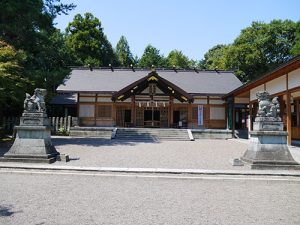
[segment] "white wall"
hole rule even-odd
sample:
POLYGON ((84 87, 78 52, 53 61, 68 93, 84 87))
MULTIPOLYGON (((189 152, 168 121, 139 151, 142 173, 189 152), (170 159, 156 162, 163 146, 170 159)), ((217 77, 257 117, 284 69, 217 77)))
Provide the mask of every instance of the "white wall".
POLYGON ((250 90, 250 101, 255 100, 257 99, 256 94, 258 91, 264 91, 264 85, 259 85, 261 86, 258 86, 250 90))
POLYGON ((234 102, 238 104, 248 104, 250 99, 246 97, 235 97, 234 102))
POLYGON ((293 71, 288 74, 288 88, 291 89, 296 87, 300 87, 300 68, 298 69, 293 71))
POLYGON ((81 97, 80 95, 79 100, 79 102, 95 102, 95 97, 81 97))
POLYGON ((269 93, 270 95, 285 91, 286 91, 286 75, 284 75, 282 76, 277 78, 270 81, 266 83, 266 89, 269 93))
POLYGON ((225 120, 225 108, 223 107, 210 107, 210 119, 213 120, 225 120))
POLYGON ((210 99, 209 102, 211 104, 224 104, 225 102, 226 101, 220 100, 210 99))
POLYGON ((194 104, 207 104, 207 99, 194 99, 194 104))

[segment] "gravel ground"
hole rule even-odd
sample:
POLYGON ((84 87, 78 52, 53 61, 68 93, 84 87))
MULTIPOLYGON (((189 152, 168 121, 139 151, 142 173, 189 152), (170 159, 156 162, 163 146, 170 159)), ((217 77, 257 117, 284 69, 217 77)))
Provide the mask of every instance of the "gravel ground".
POLYGON ((300 187, 299 182, 245 180, 195 179, 171 179, 161 178, 130 177, 71 175, 21 174, 0 173, 0 224, 7 225, 48 225, 52 224, 61 225, 89 225, 98 224, 137 225, 141 224, 188 225, 251 225, 296 225, 300 224, 300 216, 299 212, 300 204, 300 187))
MULTIPOLYGON (((233 167, 230 161, 234 158, 238 158, 244 154, 248 144, 227 140, 213 140, 207 139, 192 141, 176 141, 154 142, 144 143, 146 142, 130 142, 115 140, 109 140, 90 138, 64 138, 56 137, 52 139, 57 149, 61 153, 68 154, 73 159, 79 160, 72 160, 66 165, 79 166, 116 167, 157 168, 195 169, 250 169, 246 166, 242 167, 233 167)), ((60 161, 55 164, 62 164, 60 161)))
MULTIPOLYGON (((62 162, 56 162, 51 165, 75 166, 94 167, 119 167, 142 168, 159 168, 182 169, 197 169, 220 170, 241 170, 250 169, 249 165, 241 166, 232 166, 231 160, 234 158, 240 158, 246 150, 248 145, 248 140, 242 139, 217 140, 215 139, 204 139, 193 141, 175 141, 153 142, 131 142, 116 140, 111 140, 96 138, 87 138, 65 137, 54 136, 52 140, 58 151, 62 154, 68 154, 72 160, 68 163, 62 162)), ((291 146, 290 150, 296 161, 300 162, 300 147, 291 146)), ((0 158, 9 148, 10 146, 1 144, 0 147, 0 158)))

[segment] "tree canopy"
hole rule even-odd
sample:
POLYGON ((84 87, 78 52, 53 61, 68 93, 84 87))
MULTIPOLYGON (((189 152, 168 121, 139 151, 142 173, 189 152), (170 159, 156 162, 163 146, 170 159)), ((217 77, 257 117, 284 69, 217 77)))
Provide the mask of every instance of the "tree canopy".
POLYGON ((151 45, 149 44, 145 49, 143 54, 139 61, 139 66, 144 68, 148 68, 153 66, 152 65, 156 67, 163 67, 166 65, 166 61, 163 55, 161 55, 159 50, 151 45))
POLYGON ((73 21, 69 23, 68 27, 66 29, 66 44, 70 49, 72 54, 75 58, 75 65, 85 66, 89 65, 94 66, 108 66, 108 64, 112 64, 116 61, 111 43, 107 39, 107 38, 103 32, 103 28, 101 27, 101 23, 99 19, 95 17, 90 13, 85 13, 84 17, 79 14, 75 15, 73 21))
POLYGON ((20 1, 0 1, 0 38, 1 46, 0 50, 1 60, 1 77, 0 88, 5 91, 1 92, 0 100, 5 106, 5 111, 12 113, 22 109, 20 102, 24 100, 25 92, 32 92, 35 87, 39 87, 48 88, 49 94, 54 89, 52 85, 56 85, 62 82, 62 80, 68 73, 69 69, 66 54, 62 54, 65 44, 62 36, 58 30, 53 26, 53 21, 56 16, 67 12, 75 7, 73 4, 63 4, 58 0, 24 0, 20 1))
POLYGON ((203 65, 208 69, 216 69, 214 68, 229 70, 235 70, 240 79, 244 82, 247 82, 256 78, 268 71, 276 67, 292 58, 291 50, 295 44, 297 26, 295 22, 288 20, 274 20, 269 23, 259 22, 253 22, 250 27, 243 29, 238 37, 234 41, 232 44, 226 46, 224 45, 218 45, 210 49, 205 55, 203 65))
POLYGON ((178 68, 188 68, 192 65, 190 65, 190 61, 188 57, 183 54, 182 51, 176 50, 172 50, 169 54, 166 59, 168 68, 169 67, 173 67, 174 66, 178 68))
POLYGON ((131 53, 129 45, 126 38, 123 36, 122 35, 116 46, 115 52, 116 52, 117 59, 120 66, 124 67, 128 67, 133 64, 134 64, 134 59, 132 53, 131 53))

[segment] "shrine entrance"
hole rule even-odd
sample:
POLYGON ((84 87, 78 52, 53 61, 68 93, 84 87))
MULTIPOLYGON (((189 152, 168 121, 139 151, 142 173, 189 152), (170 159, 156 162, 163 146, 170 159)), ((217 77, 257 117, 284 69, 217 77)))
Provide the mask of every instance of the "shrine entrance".
POLYGON ((144 112, 144 127, 160 127, 160 111, 156 109, 150 109, 152 110, 145 109, 144 112))

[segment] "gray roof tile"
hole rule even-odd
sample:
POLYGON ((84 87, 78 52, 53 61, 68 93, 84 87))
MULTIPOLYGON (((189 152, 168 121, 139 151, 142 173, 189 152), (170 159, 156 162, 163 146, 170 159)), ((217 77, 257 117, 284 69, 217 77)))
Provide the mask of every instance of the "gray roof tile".
MULTIPOLYGON (((129 69, 116 69, 112 71, 109 69, 94 69, 91 71, 88 69, 73 69, 68 79, 65 80, 57 89, 58 92, 116 92, 147 75, 152 71, 148 70, 142 70, 136 69, 135 72, 129 69)), ((230 71, 198 71, 198 73, 193 70, 177 70, 177 73, 173 70, 161 70, 157 69, 156 72, 162 77, 173 83, 188 93, 195 94, 226 94, 242 85, 241 81, 230 71)))

